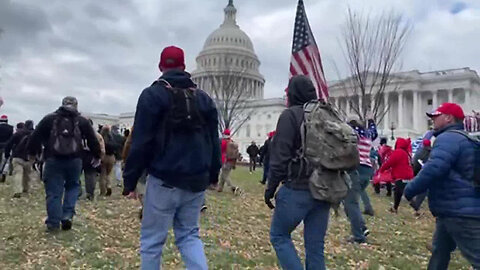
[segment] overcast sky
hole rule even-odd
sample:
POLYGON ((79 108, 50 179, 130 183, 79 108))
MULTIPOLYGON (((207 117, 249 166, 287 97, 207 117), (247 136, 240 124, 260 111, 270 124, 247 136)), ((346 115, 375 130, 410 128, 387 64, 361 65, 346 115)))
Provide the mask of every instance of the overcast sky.
MULTIPOLYGON (((141 91, 160 75, 157 66, 160 52, 164 46, 176 45, 185 49, 187 61, 187 70, 195 70, 195 58, 201 50, 205 40, 223 21, 223 10, 228 0, 87 0, 79 1, 49 0, 47 5, 42 1, 20 0, 0 0, 0 26, 3 30, 0 40, 0 94, 6 102, 0 110, 0 114, 8 114, 12 123, 30 118, 38 121, 43 115, 57 108, 63 96, 72 95, 78 98, 80 111, 115 114, 134 111, 137 99, 141 91)), ((403 70, 417 69, 421 71, 467 67, 480 71, 480 1, 472 0, 459 1, 441 0, 304 0, 308 16, 323 59, 327 80, 338 79, 335 64, 341 72, 345 69, 342 51, 339 44, 340 32, 348 6, 355 10, 374 14, 393 9, 403 15, 414 26, 403 56, 403 70)), ((237 0, 233 2, 238 9, 237 20, 239 25, 251 38, 261 63, 260 71, 266 78, 265 97, 282 96, 287 80, 296 4, 297 0, 237 0)))

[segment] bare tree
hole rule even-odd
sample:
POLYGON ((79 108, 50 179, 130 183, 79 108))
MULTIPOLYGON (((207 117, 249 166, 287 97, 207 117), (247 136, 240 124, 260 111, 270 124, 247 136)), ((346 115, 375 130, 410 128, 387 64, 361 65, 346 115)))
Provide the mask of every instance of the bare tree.
MULTIPOLYGON (((254 97, 253 85, 251 85, 251 81, 246 76, 246 69, 244 68, 240 70, 232 65, 227 65, 211 75, 206 86, 216 103, 219 116, 219 120, 221 131, 229 128, 234 135, 250 118, 254 110, 249 101, 254 97)), ((225 59, 229 59, 227 56, 225 59)))
POLYGON ((394 73, 400 69, 400 59, 402 51, 406 43, 411 27, 409 23, 405 21, 404 17, 393 12, 383 13, 377 17, 355 13, 350 9, 348 9, 347 19, 342 29, 342 45, 345 58, 350 76, 345 80, 339 81, 348 96, 355 99, 348 98, 347 101, 354 112, 361 120, 365 120, 370 113, 374 120, 378 122, 382 121, 385 115, 390 109, 389 103, 384 104, 383 99, 385 91, 394 92, 398 89, 399 84, 403 80, 401 76, 394 76, 394 73))

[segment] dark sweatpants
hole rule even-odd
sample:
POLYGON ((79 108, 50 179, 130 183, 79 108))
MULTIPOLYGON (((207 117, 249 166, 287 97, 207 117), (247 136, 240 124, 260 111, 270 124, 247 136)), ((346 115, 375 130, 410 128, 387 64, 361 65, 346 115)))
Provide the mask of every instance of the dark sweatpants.
POLYGON ((394 209, 397 210, 401 201, 406 183, 405 184, 402 180, 398 180, 395 182, 394 201, 394 209))

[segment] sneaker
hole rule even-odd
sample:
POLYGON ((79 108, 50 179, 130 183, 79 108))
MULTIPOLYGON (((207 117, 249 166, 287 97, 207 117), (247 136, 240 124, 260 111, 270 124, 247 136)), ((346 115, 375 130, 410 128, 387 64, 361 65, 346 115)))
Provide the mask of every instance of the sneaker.
POLYGON ((388 210, 392 213, 397 214, 397 209, 396 209, 393 207, 392 207, 388 210))
POLYGON ((21 198, 21 193, 15 193, 13 196, 13 198, 21 198))
POLYGON ((61 223, 62 230, 70 230, 72 227, 72 220, 70 219, 65 219, 67 220, 62 220, 61 223))
POLYGON ((364 216, 365 215, 374 216, 374 214, 373 210, 371 211, 363 211, 364 216))
POLYGON ((353 238, 355 237, 351 236, 347 238, 346 241, 347 243, 356 244, 354 243, 358 244, 361 244, 366 243, 366 240, 357 240, 353 238))
POLYGON ((206 211, 208 207, 206 205, 202 205, 201 210, 200 210, 202 213, 206 211))
POLYGON ((265 186, 266 182, 262 180, 260 182, 263 186, 264 184, 265 186))
POLYGON ((112 189, 111 188, 107 188, 107 190, 105 196, 111 196, 112 194, 112 189))
POLYGON ((367 228, 366 227, 363 231, 364 236, 367 237, 370 233, 369 229, 367 228))
POLYGON ((122 187, 122 185, 119 181, 116 186, 118 187, 122 187))

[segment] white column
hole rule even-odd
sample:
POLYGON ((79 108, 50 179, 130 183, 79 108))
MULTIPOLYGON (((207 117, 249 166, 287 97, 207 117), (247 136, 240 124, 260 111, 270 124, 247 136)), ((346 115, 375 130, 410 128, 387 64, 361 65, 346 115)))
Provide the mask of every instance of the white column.
POLYGON ((398 128, 403 128, 404 126, 403 121, 404 117, 403 113, 403 93, 404 92, 400 91, 398 93, 398 128))
POLYGON ((438 109, 438 92, 436 91, 435 90, 432 94, 432 103, 433 109, 434 111, 437 107, 438 109))
POLYGON ((350 97, 347 96, 346 99, 346 116, 348 117, 350 114, 350 97))
POLYGON ((464 89, 465 93, 465 99, 464 106, 463 108, 465 112, 471 112, 469 111, 473 108, 471 108, 470 104, 472 104, 471 97, 472 99, 471 94, 471 90, 469 89, 464 89))
POLYGON ((448 102, 451 103, 453 102, 453 89, 446 90, 448 91, 448 102))
MULTIPOLYGON (((384 122, 384 130, 388 131, 390 123, 389 122, 389 114, 390 108, 386 113, 383 120, 384 122)), ((384 99, 384 109, 388 108, 389 100, 389 96, 387 92, 385 92, 383 93, 384 99)))
POLYGON ((413 129, 415 130, 419 130, 419 118, 421 114, 418 112, 420 111, 419 106, 419 92, 414 90, 412 91, 413 95, 413 129))

